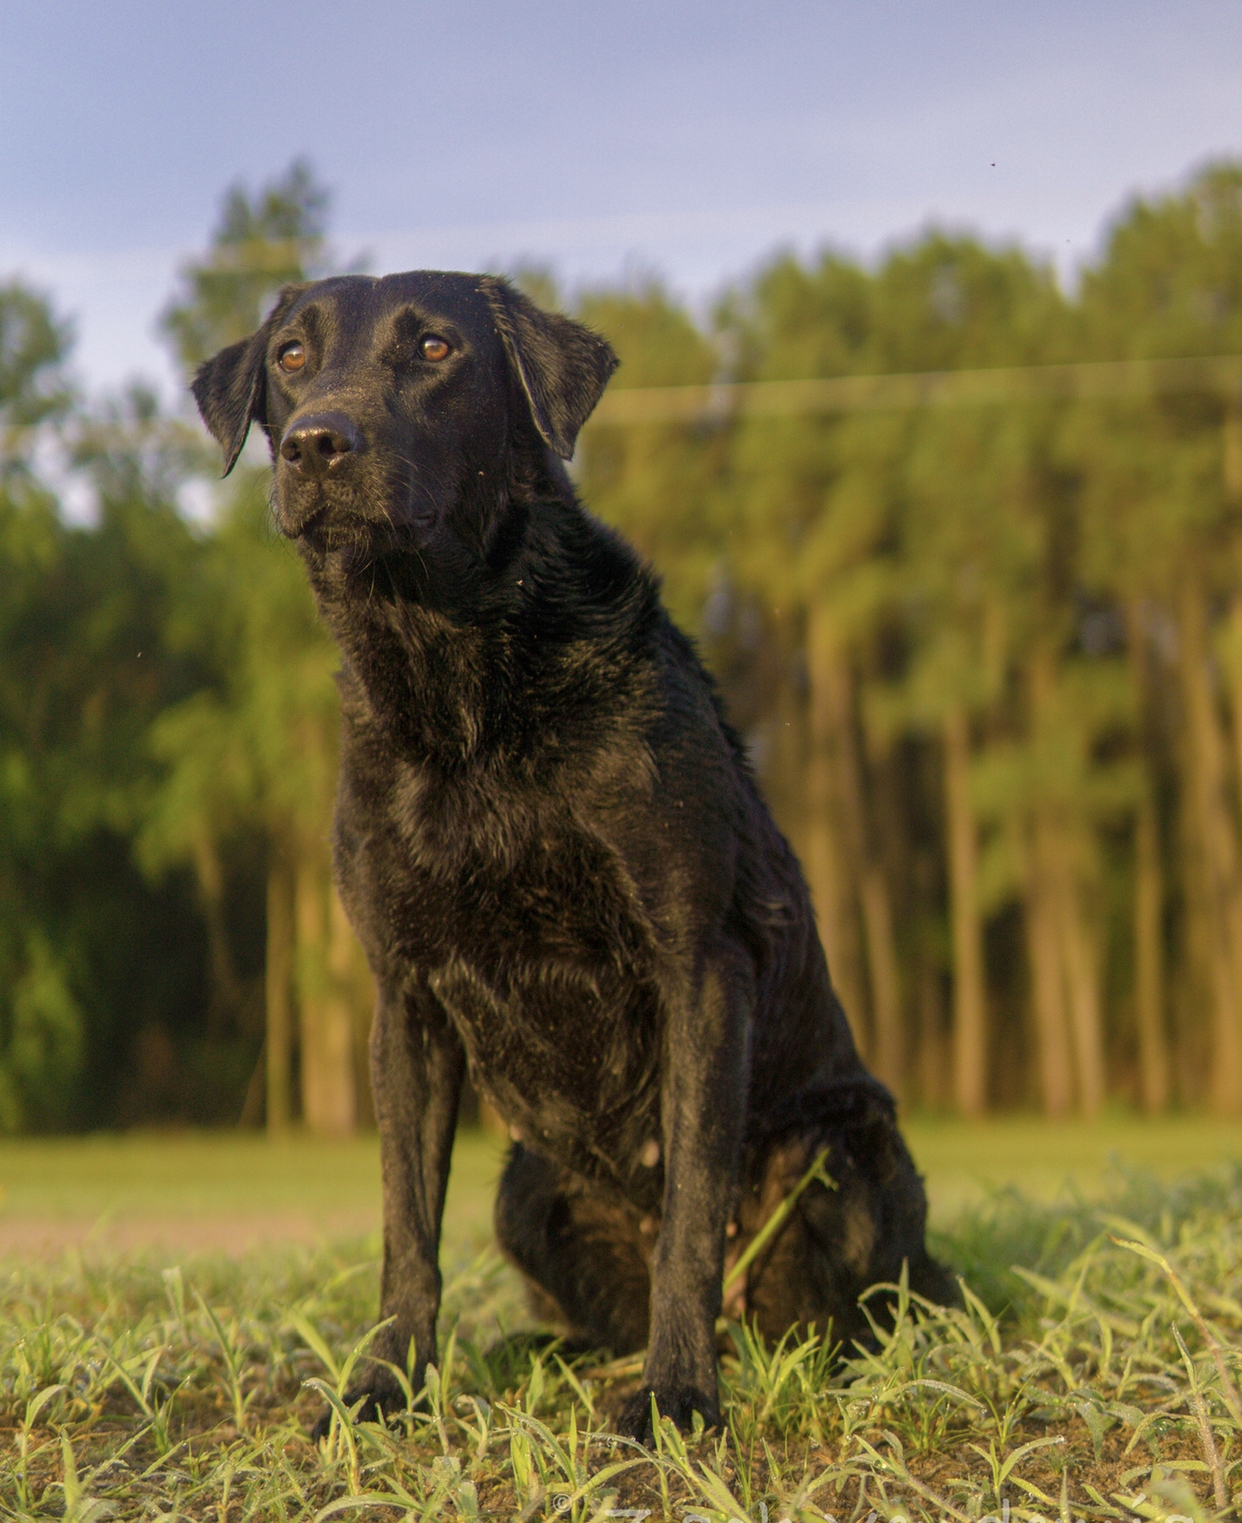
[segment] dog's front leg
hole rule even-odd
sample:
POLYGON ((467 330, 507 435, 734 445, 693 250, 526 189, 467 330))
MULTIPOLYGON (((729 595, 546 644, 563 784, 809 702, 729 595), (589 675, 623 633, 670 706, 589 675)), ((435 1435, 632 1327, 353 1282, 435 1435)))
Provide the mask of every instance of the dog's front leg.
MULTIPOLYGON (((375 1339, 361 1380, 346 1393, 347 1405, 366 1397, 361 1413, 364 1421, 404 1405, 404 1396, 394 1375, 380 1360, 405 1369, 412 1339, 414 1347, 412 1377, 415 1394, 420 1389, 427 1363, 435 1359, 436 1327, 442 1285, 439 1263, 439 1240, 464 1063, 461 1043, 434 996, 424 988, 380 994, 371 1036, 371 1074, 381 1153, 383 1228, 383 1255, 380 1318, 395 1320, 375 1339)), ((326 1432, 331 1413, 321 1417, 315 1434, 326 1432)))
POLYGON ((751 999, 749 974, 739 959, 724 953, 712 959, 696 979, 666 990, 661 1099, 665 1169, 662 1225, 651 1263, 650 1333, 641 1389, 624 1407, 620 1429, 644 1442, 652 1441, 651 1399, 684 1430, 697 1409, 709 1427, 719 1421, 715 1327, 721 1304, 725 1227, 733 1205, 746 1107, 748 1066, 747 1037, 751 999))

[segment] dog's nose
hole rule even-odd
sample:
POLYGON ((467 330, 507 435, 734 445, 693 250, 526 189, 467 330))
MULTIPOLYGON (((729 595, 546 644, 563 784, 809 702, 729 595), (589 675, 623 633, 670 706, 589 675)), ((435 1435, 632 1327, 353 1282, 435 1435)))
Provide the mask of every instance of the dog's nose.
POLYGON ((358 451, 361 443, 360 435, 354 424, 342 414, 326 413, 303 418, 287 431, 280 445, 280 455, 289 465, 308 474, 317 475, 340 463, 346 457, 358 451))

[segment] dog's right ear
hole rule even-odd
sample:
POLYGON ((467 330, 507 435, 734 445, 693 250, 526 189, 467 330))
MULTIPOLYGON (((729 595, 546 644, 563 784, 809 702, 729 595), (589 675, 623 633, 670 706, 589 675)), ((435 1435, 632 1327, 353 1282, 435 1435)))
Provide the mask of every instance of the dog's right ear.
POLYGON ((224 452, 224 477, 231 472, 245 443, 251 422, 266 425, 266 357, 271 333, 293 299, 306 286, 293 284, 282 289, 275 306, 261 327, 251 336, 225 348, 203 363, 196 372, 191 387, 203 421, 224 452))

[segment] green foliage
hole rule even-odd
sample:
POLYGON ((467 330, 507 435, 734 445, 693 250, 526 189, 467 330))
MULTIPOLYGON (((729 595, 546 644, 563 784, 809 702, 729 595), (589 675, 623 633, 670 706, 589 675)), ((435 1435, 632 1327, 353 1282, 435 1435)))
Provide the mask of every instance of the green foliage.
POLYGON ((298 159, 280 179, 263 188, 253 200, 239 184, 226 194, 220 220, 206 260, 188 262, 181 270, 182 291, 165 310, 161 322, 183 364, 191 370, 220 348, 248 336, 261 322, 273 297, 283 285, 324 274, 326 216, 329 198, 306 162, 298 159))
POLYGON ((141 860, 154 870, 190 858, 204 833, 223 838, 245 827, 279 830, 281 821, 296 819, 315 829, 325 818, 335 780, 332 746, 321 741, 334 730, 336 703, 331 677, 337 661, 330 641, 318 622, 302 565, 290 547, 276 538, 268 518, 265 474, 251 469, 243 475, 202 554, 194 600, 181 604, 170 632, 180 647, 200 660, 213 677, 181 702, 166 707, 149 730, 149 745, 165 772, 144 816, 138 842, 141 860))
MULTIPOLYGON (((797 417, 751 420, 742 425, 732 453, 732 494, 742 546, 733 558, 745 586, 770 604, 804 607, 820 588, 833 587, 833 601, 842 608, 859 600, 858 568, 877 569, 873 557, 884 535, 885 497, 884 480, 855 476, 841 435, 850 426, 832 418, 797 417)), ((829 255, 814 270, 802 270, 788 257, 779 260, 758 278, 751 293, 733 298, 736 347, 745 365, 742 373, 757 380, 796 379, 838 375, 869 368, 864 358, 874 334, 876 293, 861 270, 829 255)), ((861 602, 871 602, 868 591, 861 591, 861 602)))
MULTIPOLYGON (((0 1128, 78 1126, 142 1115, 235 1116, 256 1053, 255 988, 262 964, 262 841, 273 785, 282 808, 323 818, 330 789, 331 747, 306 745, 305 715, 324 733, 332 728, 331 662, 298 567, 269 531, 256 473, 207 534, 193 532, 178 505, 185 484, 218 468, 196 429, 162 415, 153 395, 140 388, 70 420, 60 369, 66 332, 38 297, 15 286, 0 292, 0 421, 6 428, 8 472, 0 480, 0 649, 0 1128), (99 515, 90 527, 68 526, 30 468, 38 443, 58 423, 60 449, 93 486, 99 515)), ((167 319, 187 362, 252 328, 270 294, 321 256, 324 197, 303 165, 251 201, 230 191, 213 253, 185 272, 186 294, 167 319)))
POLYGON ((1154 203, 1136 199, 1114 224, 1100 266, 1085 273, 1083 310, 1095 344, 1110 354, 1176 357, 1208 353, 1237 353, 1242 343, 1242 166, 1229 161, 1207 166, 1182 192, 1169 194, 1154 203))
MULTIPOLYGON (((774 257, 701 320, 655 278, 579 292, 571 307, 618 348, 617 391, 920 375, 929 405, 894 402, 895 389, 833 411, 737 409, 724 389, 699 420, 589 423, 574 467, 587 505, 626 534, 661 574, 672 613, 703 645, 782 824, 801 853, 861 1045, 905 1099, 933 1108, 963 1101, 950 1085, 964 945, 981 949, 984 1104, 1096 1105, 1104 1098, 1242 1106, 1242 1059, 1225 1051, 1242 1009, 1221 1013, 1242 977, 1242 416, 1236 398, 1205 385, 1100 396, 1062 386, 1016 402, 987 373, 1110 360, 1167 360, 1242 353, 1242 167, 1209 165, 1176 192, 1125 207, 1073 298, 1023 250, 932 229, 865 266, 839 254, 774 257), (929 374, 975 371, 976 401, 941 406, 929 374), (1057 1023, 1074 1056, 1059 1099, 1045 1069, 1057 1023), (1212 1088, 1232 1063, 1233 1100, 1212 1088), (966 900, 977 936, 959 936, 966 900)), ((48 1128, 154 1115, 237 1116, 254 1116, 272 893, 301 894, 302 939, 286 958, 308 991, 329 989, 327 824, 335 765, 334 650, 318 623, 296 553, 270 529, 262 469, 242 467, 217 495, 214 517, 192 529, 178 505, 217 470, 201 434, 139 389, 87 410, 64 378, 68 328, 32 290, 0 287, 0 1127, 48 1128), (43 463, 58 454, 92 483, 100 513, 89 527, 65 522, 43 463)), ((303 162, 255 193, 230 189, 208 250, 183 268, 163 328, 185 367, 252 331, 281 285, 327 272, 327 194, 303 162)), ((530 266, 515 277, 541 300, 558 300, 552 272, 530 266)))
MULTIPOLYGON (((727 525, 720 511, 720 486, 724 463, 724 438, 717 432, 672 423, 593 429, 581 448, 578 471, 582 491, 594 510, 618 527, 666 579, 666 593, 677 617, 693 629, 709 587, 712 568, 726 552, 727 525)), ((611 385, 619 389, 702 384, 712 380, 719 367, 717 348, 660 285, 653 281, 634 289, 589 291, 579 302, 575 314, 611 341, 622 363, 611 385)))
POLYGON ((32 458, 41 428, 64 416, 73 397, 62 367, 71 341, 70 325, 56 320, 45 298, 16 280, 0 286, 0 510, 7 519, 21 501, 39 495, 30 478, 32 458))
MULTIPOLYGON (((318 624, 300 561, 269 525, 265 470, 241 470, 200 553, 196 576, 168 617, 169 638, 187 658, 197 661, 209 677, 181 702, 166 707, 149 730, 149 747, 166 771, 142 822, 137 849, 149 869, 192 858, 204 839, 223 840, 244 827, 279 835, 286 819, 308 817, 307 829, 321 828, 333 784, 331 734, 336 710, 331 675, 335 662, 330 642, 318 624)), ((165 322, 189 365, 257 327, 268 299, 285 283, 308 278, 320 270, 327 195, 301 161, 252 200, 237 186, 226 195, 222 219, 206 261, 185 267, 185 304, 171 309, 165 322)))
POLYGON ((123 442, 112 453, 97 528, 67 526, 30 466, 38 441, 63 417, 66 395, 60 372, 64 331, 36 296, 12 287, 0 302, 0 370, 5 414, 21 422, 0 485, 0 770, 0 1127, 10 1130, 83 1124, 101 1099, 110 1108, 123 1054, 115 1051, 117 1027, 165 1016, 165 1002, 179 1000, 189 1022, 195 1017, 192 983, 194 930, 174 887, 156 905, 143 890, 130 859, 128 840, 153 773, 142 754, 152 717, 194 679, 179 663, 164 660, 162 626, 178 570, 193 553, 192 539, 171 498, 183 477, 181 460, 163 470, 159 488, 151 482, 150 405, 140 397, 82 429, 77 461, 88 470, 105 462, 96 428, 123 442), (125 1005, 114 997, 124 961, 125 1005))
POLYGON ((62 1127, 69 1118, 65 1101, 80 1079, 84 1057, 85 1037, 83 1013, 51 948, 37 933, 32 933, 26 951, 26 969, 12 990, 11 1033, 7 1060, 0 1072, 0 1123, 5 1131, 19 1131, 30 1114, 62 1127))

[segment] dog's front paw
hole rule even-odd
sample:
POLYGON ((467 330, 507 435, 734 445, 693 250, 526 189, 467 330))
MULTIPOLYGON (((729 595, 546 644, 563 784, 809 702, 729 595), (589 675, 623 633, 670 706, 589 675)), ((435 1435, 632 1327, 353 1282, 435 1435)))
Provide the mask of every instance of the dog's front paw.
MULTIPOLYGON (((389 1413, 406 1408, 406 1394, 390 1372, 377 1366, 368 1375, 346 1391, 342 1402, 351 1412, 360 1401, 355 1421, 384 1423, 389 1413)), ((311 1439, 315 1441, 328 1437, 335 1411, 331 1405, 320 1413, 311 1430, 311 1439)))
POLYGON ((644 1386, 626 1403, 617 1421, 617 1431, 649 1448, 653 1445, 652 1401, 653 1395, 660 1417, 670 1417, 680 1431, 690 1432, 695 1411, 701 1414, 705 1429, 719 1425, 720 1417, 717 1397, 693 1386, 678 1386, 658 1387, 644 1386))

